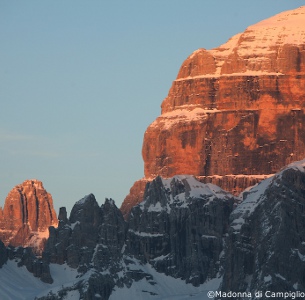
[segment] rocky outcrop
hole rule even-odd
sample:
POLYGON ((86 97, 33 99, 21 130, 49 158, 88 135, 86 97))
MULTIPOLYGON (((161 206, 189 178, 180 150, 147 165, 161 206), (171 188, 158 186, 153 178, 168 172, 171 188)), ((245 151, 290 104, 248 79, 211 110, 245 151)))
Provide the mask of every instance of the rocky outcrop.
POLYGON ((143 201, 144 197, 144 193, 146 185, 146 184, 150 181, 144 178, 135 182, 131 188, 129 193, 124 200, 124 201, 121 206, 120 209, 125 219, 127 219, 129 213, 132 207, 139 203, 143 201))
POLYGON ((51 196, 44 188, 42 182, 35 180, 25 180, 22 184, 18 185, 11 190, 6 198, 3 210, 0 211, 0 240, 2 240, 5 245, 28 247, 32 247, 35 253, 41 254, 45 242, 49 235, 48 227, 52 225, 57 226, 57 217, 53 207, 53 201, 51 196))
POLYGON ((17 266, 20 267, 25 266, 28 271, 33 274, 34 277, 37 277, 42 281, 46 283, 53 283, 53 280, 51 276, 50 271, 49 264, 43 261, 42 260, 41 258, 37 258, 35 254, 33 253, 32 249, 28 247, 26 248, 19 247, 15 248, 11 247, 8 247, 7 251, 9 260, 14 260, 18 262, 17 266))
MULTIPOLYGON (((104 204, 100 208, 93 194, 90 194, 78 201, 73 207, 69 218, 67 218, 66 208, 60 208, 58 228, 50 227, 50 235, 43 253, 43 261, 49 263, 66 264, 70 267, 75 269, 79 272, 80 282, 67 288, 62 290, 63 293, 76 290, 81 294, 82 299, 108 299, 113 288, 119 279, 117 273, 122 270, 122 250, 125 242, 126 228, 126 224, 120 211, 116 206, 112 199, 106 199, 104 204)), ((52 295, 49 297, 43 297, 39 299, 61 299, 60 295, 52 295)))
POLYGON ((27 248, 17 247, 18 248, 10 247, 6 247, 0 239, 0 270, 9 260, 13 260, 17 262, 17 266, 20 267, 25 266, 28 271, 33 274, 34 277, 38 277, 42 281, 46 283, 52 283, 53 279, 51 278, 49 265, 40 259, 36 257, 31 248, 27 248))
POLYGON ((8 258, 7 250, 5 246, 1 240, 0 241, 0 269, 3 265, 4 264, 5 264, 8 258))
POLYGON ((197 181, 192 176, 176 176, 168 180, 158 177, 147 185, 143 202, 132 209, 128 220, 129 226, 126 251, 144 263, 150 263, 158 271, 175 278, 181 278, 195 285, 201 284, 209 278, 215 278, 219 270, 219 264, 220 254, 223 249, 223 237, 227 232, 229 224, 229 216, 233 208, 234 197, 212 184, 205 185, 197 181))
MULTIPOLYGON (((233 37, 226 43, 212 50, 200 49, 191 54, 183 63, 177 77, 162 104, 162 114, 147 129, 144 136, 142 152, 145 178, 150 180, 159 175, 166 178, 179 174, 191 174, 196 176, 263 175, 274 174, 282 167, 305 156, 305 129, 303 125, 305 120, 305 29, 305 6, 295 10, 285 12, 251 26, 243 32, 233 37)), ((241 189, 248 187, 244 185, 241 189)))
POLYGON ((231 221, 225 254, 224 275, 222 286, 222 291, 250 292, 254 295, 256 291, 262 291, 262 299, 269 299, 271 293, 305 291, 305 221, 305 161, 294 164, 272 177, 264 181, 244 194, 244 200, 231 215, 231 221))
POLYGON ((94 266, 99 270, 104 271, 109 270, 113 275, 122 270, 121 260, 124 252, 126 236, 127 227, 127 223, 125 222, 120 210, 116 207, 115 202, 111 199, 106 199, 105 203, 101 206, 102 216, 102 223, 99 229, 99 235, 98 244, 95 250, 95 254, 93 258, 94 266))
POLYGON ((59 219, 59 224, 58 228, 50 227, 50 235, 43 254, 44 259, 49 262, 61 264, 65 262, 73 268, 77 268, 81 266, 84 268, 90 263, 94 249, 98 241, 98 231, 102 221, 102 217, 99 205, 96 201, 95 196, 91 194, 79 200, 73 207, 68 221, 65 208, 60 208, 59 219))
POLYGON ((201 176, 196 176, 195 178, 199 181, 203 183, 211 183, 220 187, 221 186, 224 190, 229 191, 234 195, 237 196, 242 192, 244 191, 245 187, 250 187, 255 185, 261 181, 273 175, 271 174, 267 175, 227 175, 219 176, 221 175, 201 176))

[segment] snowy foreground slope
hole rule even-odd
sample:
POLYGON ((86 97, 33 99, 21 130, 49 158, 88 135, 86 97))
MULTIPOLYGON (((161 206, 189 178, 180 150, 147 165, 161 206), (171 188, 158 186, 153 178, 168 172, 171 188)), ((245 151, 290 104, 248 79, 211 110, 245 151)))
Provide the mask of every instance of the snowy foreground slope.
POLYGON ((238 299, 255 299, 255 291, 262 291, 262 299, 269 299, 264 295, 265 291, 300 293, 305 293, 305 161, 300 161, 288 166, 278 173, 243 193, 243 202, 212 184, 205 185, 197 181, 191 176, 176 176, 170 179, 157 178, 146 187, 144 201, 132 209, 129 219, 126 223, 113 200, 106 199, 105 204, 99 207, 93 195, 89 195, 76 203, 68 219, 64 209, 59 213, 59 228, 50 228, 50 236, 40 263, 48 265, 49 274, 54 283, 45 283, 28 272, 25 266, 17 268, 17 263, 25 258, 13 258, 12 253, 0 269, 0 299, 107 299, 210 299, 207 295, 208 291, 247 293, 248 297, 234 297, 238 299))
MULTIPOLYGON (((17 266, 17 262, 13 260, 9 260, 0 270, 0 300, 8 299, 17 300, 33 299, 41 294, 44 294, 51 290, 55 291, 60 290, 62 286, 69 285, 73 285, 78 279, 76 278, 77 274, 78 274, 76 270, 71 268, 66 265, 59 265, 51 264, 50 267, 51 273, 54 280, 54 284, 48 284, 43 282, 38 278, 34 277, 24 266, 20 267, 17 266)), ((73 298, 66 298, 69 299, 79 299, 79 297, 75 297, 73 298)))
MULTIPOLYGON (((0 270, 0 300, 28 300, 45 295, 51 292, 56 293, 64 287, 72 286, 79 281, 77 270, 71 268, 66 265, 51 265, 51 275, 55 280, 53 284, 47 284, 42 282, 27 271, 25 267, 17 267, 17 263, 13 261, 9 261, 0 270)), ((149 272, 154 278, 157 284, 154 287, 145 280, 140 280, 139 282, 135 282, 131 288, 120 288, 115 289, 109 299, 173 299, 177 300, 182 299, 208 299, 206 296, 208 290, 215 290, 219 287, 220 281, 219 279, 212 280, 202 285, 198 288, 186 283, 179 279, 172 278, 163 274, 158 273, 148 265, 140 267, 146 272, 149 272)), ((72 290, 60 299, 80 299, 80 293, 76 290, 72 290)), ((96 298, 99 299, 99 297, 96 293, 96 298)))

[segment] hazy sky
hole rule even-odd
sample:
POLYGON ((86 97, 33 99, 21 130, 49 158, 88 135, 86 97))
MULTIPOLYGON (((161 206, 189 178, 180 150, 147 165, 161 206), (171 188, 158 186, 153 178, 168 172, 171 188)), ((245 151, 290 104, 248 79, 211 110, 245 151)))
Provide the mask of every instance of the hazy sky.
POLYGON ((70 211, 74 203, 86 194, 93 193, 101 205, 106 197, 113 198, 119 207, 134 181, 143 177, 143 163, 141 153, 143 135, 147 127, 160 113, 160 106, 177 74, 184 59, 198 48, 214 48, 226 42, 232 35, 244 31, 248 26, 282 11, 299 7, 304 1, 270 0, 247 1, 243 0, 186 0, 99 1, 60 0, 28 1, 0 0, 0 104, 0 206, 2 206, 9 191, 16 185, 27 179, 35 178, 42 181, 46 190, 52 194, 56 210, 63 205, 70 211))

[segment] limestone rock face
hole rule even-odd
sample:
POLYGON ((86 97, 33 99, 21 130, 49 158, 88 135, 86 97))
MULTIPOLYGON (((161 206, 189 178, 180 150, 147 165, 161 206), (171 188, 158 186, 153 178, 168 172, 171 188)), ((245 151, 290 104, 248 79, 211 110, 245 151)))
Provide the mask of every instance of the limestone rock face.
POLYGON ((230 217, 231 222, 225 252, 224 274, 222 286, 223 291, 249 291, 253 294, 257 291, 263 291, 263 299, 268 299, 267 291, 276 292, 305 291, 305 280, 304 276, 305 268, 305 239, 304 213, 305 197, 305 160, 291 165, 276 175, 263 181, 255 187, 244 193, 244 200, 233 212, 230 217))
POLYGON ((69 219, 67 219, 65 208, 61 208, 59 216, 60 216, 58 228, 50 227, 50 236, 45 247, 44 256, 49 262, 62 264, 66 261, 68 265, 73 268, 77 268, 80 266, 86 266, 91 259, 92 254, 98 240, 98 236, 99 226, 101 225, 102 219, 100 208, 93 194, 88 195, 76 202, 72 209, 69 219))
MULTIPOLYGON (((100 299, 97 295, 107 300, 116 282, 118 284, 119 276, 115 274, 119 272, 123 269, 122 256, 122 251, 125 241, 126 229, 127 225, 124 220, 122 214, 112 199, 106 199, 104 204, 100 208, 93 194, 89 194, 74 204, 72 211, 68 219, 65 208, 60 208, 59 219, 59 224, 58 228, 50 227, 50 235, 43 253, 43 261, 47 263, 67 264, 71 268, 76 269, 79 273, 79 277, 84 276, 79 283, 67 288, 66 292, 70 290, 78 290, 82 296, 82 299, 100 299)), ((40 298, 42 299, 60 299, 60 297, 48 298, 40 298)))
POLYGON ((42 182, 35 180, 25 180, 22 184, 18 185, 11 190, 6 198, 3 210, 0 211, 0 239, 6 245, 28 247, 32 247, 36 253, 41 253, 44 246, 45 241, 49 234, 48 228, 52 225, 57 226, 57 217, 53 207, 53 201, 51 196, 44 188, 42 182))
POLYGON ((131 187, 130 192, 126 197, 124 200, 120 209, 125 219, 127 219, 129 213, 132 207, 139 203, 143 200, 145 188, 147 183, 150 181, 144 178, 135 182, 133 186, 131 187))
POLYGON ((157 178, 147 185, 143 201, 132 209, 128 221, 129 226, 126 251, 144 263, 150 263, 157 271, 176 278, 181 278, 195 285, 201 284, 209 278, 214 278, 219 271, 220 261, 220 254, 223 249, 223 238, 229 228, 229 216, 233 208, 234 197, 213 184, 202 184, 190 176, 176 176, 170 179, 157 178))
MULTIPOLYGON (((226 43, 212 50, 200 49, 191 54, 183 63, 178 74, 161 106, 163 112, 147 129, 144 136, 142 152, 145 178, 150 180, 159 175, 163 177, 171 177, 178 174, 191 174, 196 176, 255 175, 264 175, 273 174, 290 162, 302 159, 305 155, 305 91, 305 6, 294 10, 284 12, 247 28, 244 32, 234 36, 226 43)), ((240 187, 241 191, 248 186, 240 187)))
POLYGON ((242 174, 267 174, 274 173, 293 160, 298 160, 304 157, 305 132, 304 128, 305 88, 305 6, 293 11, 286 12, 249 27, 242 33, 235 36, 225 44, 213 50, 199 49, 189 56, 182 65, 177 78, 173 83, 168 95, 162 104, 162 114, 150 125, 145 133, 142 152, 145 166, 145 174, 147 178, 159 175, 169 177, 176 174, 213 175, 242 174))
POLYGON ((109 267, 112 257, 120 257, 122 248, 125 242, 126 228, 126 224, 120 211, 116 206, 112 199, 106 199, 104 204, 100 208, 93 194, 90 194, 78 201, 73 207, 69 219, 67 219, 65 208, 60 208, 59 228, 50 227, 50 236, 47 242, 43 256, 46 261, 54 263, 62 264, 66 262, 71 268, 76 268, 81 272, 86 272, 89 267, 94 267, 101 271, 109 267))

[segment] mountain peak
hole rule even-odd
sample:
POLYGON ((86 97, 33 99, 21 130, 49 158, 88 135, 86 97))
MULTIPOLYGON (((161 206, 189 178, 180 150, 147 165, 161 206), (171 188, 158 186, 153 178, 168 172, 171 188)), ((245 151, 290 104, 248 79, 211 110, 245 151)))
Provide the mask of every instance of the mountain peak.
POLYGON ((86 195, 81 199, 76 202, 75 205, 84 205, 91 202, 95 202, 96 201, 95 197, 92 193, 88 195, 86 195))
POLYGON ((193 52, 184 63, 180 70, 176 80, 185 80, 196 77, 212 77, 227 76, 228 74, 249 75, 284 74, 289 70, 286 65, 290 63, 282 59, 281 52, 285 51, 285 47, 292 46, 305 45, 305 6, 301 7, 293 10, 283 12, 267 19, 250 26, 242 33, 238 33, 222 45, 211 50, 207 50, 202 48, 193 52))
MULTIPOLYGON (((255 33, 255 37, 261 41, 264 44, 267 43, 275 45, 282 44, 295 44, 297 45, 305 43, 305 30, 304 26, 305 18, 305 5, 293 10, 285 11, 267 19, 261 21, 253 25, 248 27, 245 32, 246 35, 251 36, 251 32, 255 33)), ((256 46, 260 46, 261 44, 257 43, 256 46)))
MULTIPOLYGON (((182 64, 177 77, 173 82, 167 97, 163 100, 161 114, 147 129, 144 135, 142 151, 145 179, 150 181, 159 175, 167 179, 177 174, 192 174, 204 182, 211 182, 232 193, 237 194, 246 188, 275 173, 284 166, 305 156, 305 129, 298 125, 305 122, 305 6, 293 10, 284 12, 250 26, 245 31, 234 36, 226 43, 212 50, 201 48, 193 52, 182 64)), ((128 195, 128 203, 135 203, 128 195)))
POLYGON ((52 197, 44 188, 42 182, 36 179, 32 179, 30 180, 25 180, 23 183, 16 186, 10 191, 5 201, 4 207, 0 215, 0 238, 4 243, 5 245, 20 246, 29 246, 34 248, 37 253, 41 253, 43 246, 43 240, 49 236, 48 229, 51 225, 57 226, 58 220, 53 205, 52 197))

